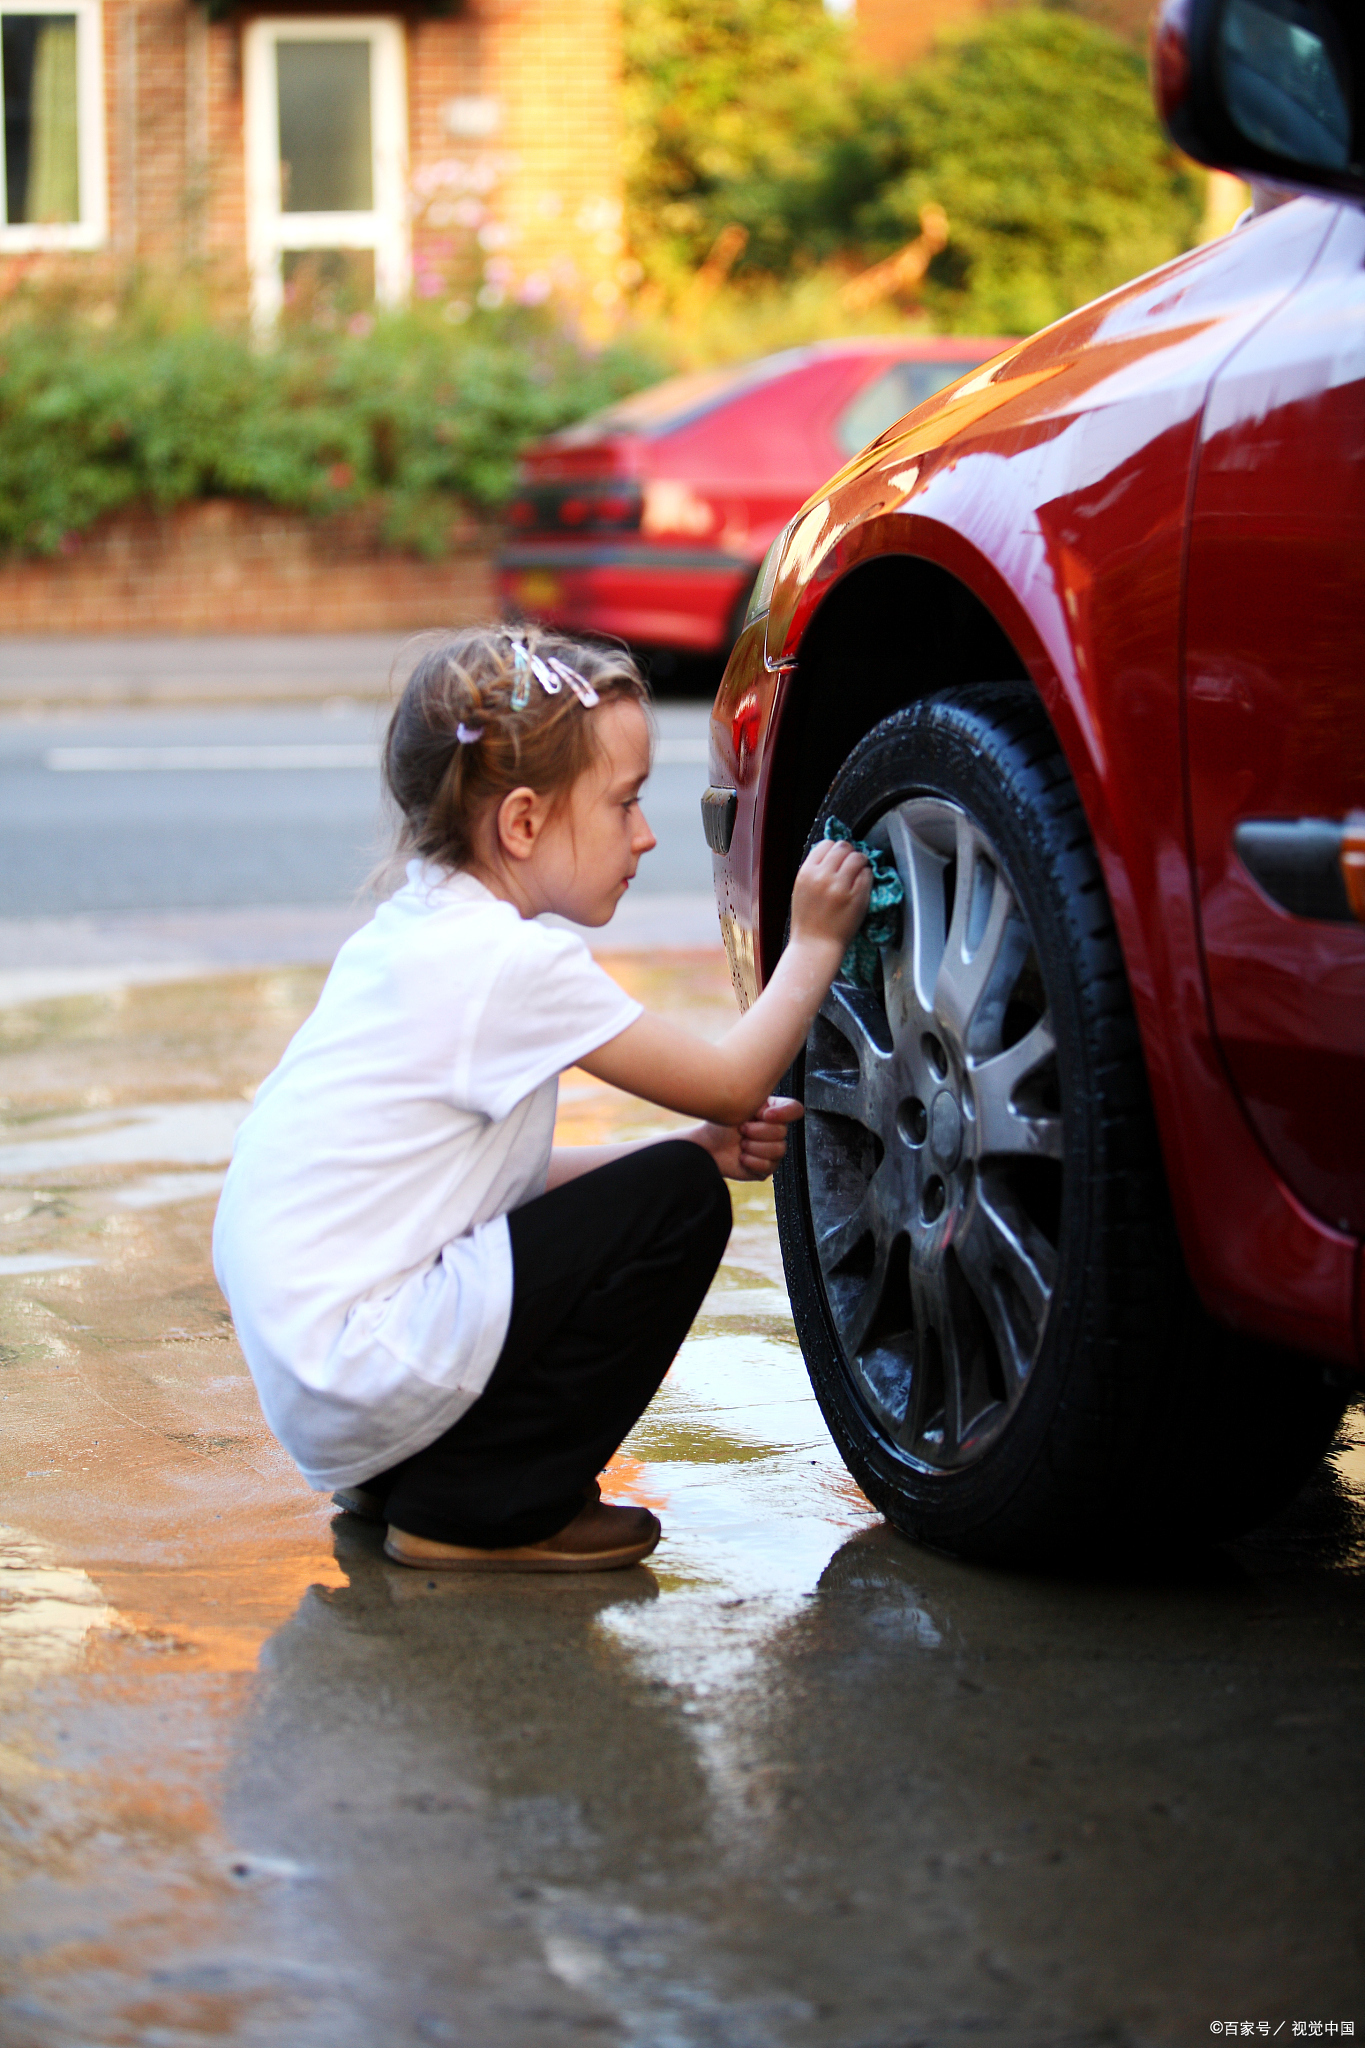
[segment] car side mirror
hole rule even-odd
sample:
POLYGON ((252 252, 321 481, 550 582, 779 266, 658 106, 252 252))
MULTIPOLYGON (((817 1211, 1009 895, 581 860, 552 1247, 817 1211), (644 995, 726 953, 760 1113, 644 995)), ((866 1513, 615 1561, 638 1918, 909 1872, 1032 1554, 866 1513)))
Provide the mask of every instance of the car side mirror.
POLYGON ((1152 24, 1152 81, 1157 110, 1172 140, 1188 155, 1207 165, 1282 184, 1365 197, 1365 113, 1360 92, 1365 80, 1365 11, 1356 0, 1162 0, 1152 24))

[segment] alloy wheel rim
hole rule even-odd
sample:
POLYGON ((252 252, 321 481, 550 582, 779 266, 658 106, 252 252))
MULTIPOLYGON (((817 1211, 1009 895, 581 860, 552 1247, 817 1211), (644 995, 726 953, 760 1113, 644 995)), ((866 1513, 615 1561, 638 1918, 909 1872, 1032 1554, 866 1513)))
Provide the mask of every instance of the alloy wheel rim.
POLYGON ((812 1028, 805 1054, 805 1151, 815 1245, 825 1296, 848 1376, 888 1448, 927 1474, 962 1471, 984 1455, 1016 1413, 1042 1345, 1057 1284, 1065 1133, 1053 1022, 1030 927, 1004 862, 985 830, 957 804, 916 796, 887 811, 867 837, 891 853, 907 892, 900 941, 882 951, 879 991, 837 980, 812 1028))

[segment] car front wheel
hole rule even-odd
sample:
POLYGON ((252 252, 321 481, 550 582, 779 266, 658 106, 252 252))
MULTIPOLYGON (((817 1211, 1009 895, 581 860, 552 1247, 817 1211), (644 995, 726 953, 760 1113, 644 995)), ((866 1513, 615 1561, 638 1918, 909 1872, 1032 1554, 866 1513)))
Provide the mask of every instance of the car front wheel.
POLYGON ((778 1215, 794 1316, 816 1393, 848 1466, 874 1503, 909 1534, 964 1554, 1001 1559, 1053 1558, 1230 1533, 1265 1515, 1298 1486, 1329 1443, 1344 1404, 1315 1366, 1221 1331, 1201 1311, 1186 1280, 1173 1229, 1126 977, 1099 867, 1068 767, 1036 697, 1014 684, 951 692, 894 715, 868 734, 839 772, 822 809, 892 855, 906 890, 900 938, 882 952, 877 988, 836 980, 791 1081, 807 1110, 778 1181, 778 1215))

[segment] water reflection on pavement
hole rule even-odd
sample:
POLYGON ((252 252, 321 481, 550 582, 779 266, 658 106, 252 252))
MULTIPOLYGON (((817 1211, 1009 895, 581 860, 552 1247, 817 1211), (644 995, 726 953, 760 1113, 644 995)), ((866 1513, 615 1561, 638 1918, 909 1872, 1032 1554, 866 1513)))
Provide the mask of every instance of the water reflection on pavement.
MULTIPOLYGON (((22 2048, 67 2044, 510 2044, 598 2040, 634 2048, 909 2048, 909 2043, 1164 2043, 1209 2038, 1211 2021, 1364 2021, 1359 1908, 1364 1452, 1353 1449, 1277 1530, 1153 1584, 1062 1583, 972 1570, 914 1549, 883 1528, 842 1467, 810 1396, 787 1309, 767 1189, 739 1189, 728 1259, 662 1395, 609 1472, 608 1491, 657 1507, 667 1535, 650 1568, 593 1579, 431 1579, 386 1563, 376 1535, 307 1493, 264 1429, 207 1262, 213 1199, 235 1122, 317 991, 318 975, 290 970, 0 1011, 0 1876, 0 2041, 22 2048)), ((719 1031, 732 1012, 714 961, 615 962, 644 999, 719 1031)), ((574 1074, 562 1091, 565 1141, 650 1129, 653 1115, 574 1074)))

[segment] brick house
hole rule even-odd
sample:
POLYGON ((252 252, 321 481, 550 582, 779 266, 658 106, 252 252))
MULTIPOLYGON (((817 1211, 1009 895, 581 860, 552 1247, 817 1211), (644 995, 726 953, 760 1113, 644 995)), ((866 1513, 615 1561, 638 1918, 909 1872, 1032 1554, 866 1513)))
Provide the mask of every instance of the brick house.
POLYGON ((443 0, 387 14, 348 4, 233 5, 233 0, 0 0, 0 60, 4 81, 0 291, 31 271, 93 271, 134 261, 171 268, 204 258, 269 321, 293 285, 322 277, 362 301, 398 302, 410 293, 456 300, 465 292, 539 299, 557 291, 603 322, 621 292, 619 33, 616 0, 443 0))

